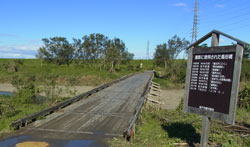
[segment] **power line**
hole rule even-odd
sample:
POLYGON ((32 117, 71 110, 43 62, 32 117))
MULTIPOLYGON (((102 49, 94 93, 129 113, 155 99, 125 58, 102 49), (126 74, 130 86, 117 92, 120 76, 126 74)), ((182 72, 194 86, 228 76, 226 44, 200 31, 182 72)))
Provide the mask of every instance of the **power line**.
MULTIPOLYGON (((248 21, 250 20, 250 17, 244 17, 244 18, 236 20, 237 19, 232 19, 230 20, 234 20, 227 23, 223 23, 223 25, 220 25, 217 27, 221 28, 236 24, 248 21)), ((215 23, 211 24, 213 23, 207 24, 207 23, 201 26, 206 27, 216 26, 217 25, 216 21, 215 23)))
MULTIPOLYGON (((249 10, 250 8, 248 5, 245 5, 241 3, 241 5, 245 6, 243 7, 238 7, 238 4, 237 7, 232 7, 221 9, 224 11, 220 12, 213 12, 216 13, 216 16, 223 16, 228 14, 229 13, 234 13, 235 14, 237 12, 241 12, 247 10, 249 10)), ((201 18, 207 18, 205 19, 210 18, 208 20, 214 19, 214 16, 209 15, 205 15, 205 16, 209 16, 211 17, 207 17, 201 16, 201 18)))
POLYGON ((249 22, 250 18, 250 17, 245 17, 247 18, 243 18, 235 21, 231 21, 230 23, 225 23, 227 24, 217 26, 217 23, 215 23, 211 25, 207 25, 207 24, 201 26, 205 27, 204 26, 207 28, 207 27, 211 27, 216 28, 214 27, 221 29, 229 27, 237 24, 245 22, 243 23, 245 23, 249 22))
POLYGON ((231 26, 235 24, 242 23, 242 22, 250 20, 250 18, 246 18, 242 19, 238 21, 228 24, 221 26, 217 27, 220 28, 231 26))
POLYGON ((246 27, 250 28, 250 24, 244 24, 246 25, 234 26, 236 27, 226 29, 226 31, 232 31, 230 32, 237 30, 245 28, 248 28, 246 27))
MULTIPOLYGON (((221 19, 218 21, 227 20, 232 20, 236 18, 240 18, 246 16, 250 16, 250 12, 246 12, 246 13, 234 15, 230 17, 224 18, 218 17, 216 17, 221 19)), ((210 21, 204 20, 206 21, 200 21, 207 24, 211 23, 218 22, 217 20, 210 21)))

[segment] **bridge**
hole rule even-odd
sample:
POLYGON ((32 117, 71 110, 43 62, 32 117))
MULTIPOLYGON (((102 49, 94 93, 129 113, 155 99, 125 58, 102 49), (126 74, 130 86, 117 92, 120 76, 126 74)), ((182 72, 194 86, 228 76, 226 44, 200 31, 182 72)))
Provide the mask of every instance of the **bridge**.
POLYGON ((15 133, 15 136, 10 137, 0 142, 0 147, 9 140, 14 139, 19 141, 13 141, 12 144, 29 140, 38 141, 45 141, 53 145, 59 144, 60 140, 98 140, 102 142, 104 138, 109 138, 117 136, 123 136, 129 139, 134 132, 134 125, 143 104, 145 100, 145 96, 149 89, 153 75, 153 72, 150 71, 141 73, 125 77, 110 84, 103 85, 93 90, 89 93, 78 96, 51 108, 16 121, 12 125, 17 128, 21 128, 15 133), (42 117, 44 119, 38 119, 42 117))

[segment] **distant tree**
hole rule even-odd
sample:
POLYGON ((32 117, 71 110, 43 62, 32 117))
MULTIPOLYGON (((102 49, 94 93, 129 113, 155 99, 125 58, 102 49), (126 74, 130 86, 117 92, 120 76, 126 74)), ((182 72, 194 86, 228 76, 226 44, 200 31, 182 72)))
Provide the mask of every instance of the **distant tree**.
POLYGON ((176 59, 181 52, 184 51, 189 44, 189 40, 188 42, 185 38, 182 39, 176 35, 174 36, 168 40, 168 42, 163 44, 157 45, 156 50, 154 54, 154 60, 155 60, 157 64, 164 64, 165 69, 167 69, 167 65, 168 61, 175 59, 176 59))
POLYGON ((133 60, 134 56, 134 54, 132 53, 127 52, 129 51, 124 51, 122 54, 122 63, 126 63, 132 60, 133 60))
POLYGON ((176 59, 181 52, 185 50, 186 50, 187 46, 189 45, 189 41, 188 41, 184 38, 182 39, 176 35, 174 36, 170 39, 169 39, 167 44, 170 55, 170 59, 176 59))
POLYGON ((42 40, 44 44, 38 51, 37 57, 45 60, 51 62, 55 63, 59 65, 64 64, 69 64, 72 60, 74 56, 74 49, 70 43, 68 42, 66 38, 62 37, 55 37, 47 39, 47 38, 42 39, 42 40))
POLYGON ((102 61, 100 68, 105 67, 105 63, 110 65, 110 71, 114 71, 117 64, 119 68, 119 64, 128 62, 128 61, 133 59, 134 54, 128 52, 126 49, 125 43, 119 38, 110 39, 106 36, 102 34, 98 33, 94 33, 92 34, 83 36, 82 39, 73 38, 73 42, 69 43, 66 38, 62 37, 55 37, 47 39, 48 38, 42 39, 44 44, 38 51, 37 57, 45 60, 51 62, 55 63, 59 65, 64 64, 69 64, 73 59, 79 63, 86 62, 93 62, 102 61))
POLYGON ((84 59, 85 55, 85 52, 82 44, 82 40, 80 39, 73 38, 73 42, 72 45, 74 49, 75 53, 74 54, 74 59, 84 59))
POLYGON ((156 63, 156 64, 160 65, 160 64, 164 63, 165 70, 167 67, 167 61, 170 60, 170 55, 169 51, 171 50, 168 50, 167 45, 166 43, 158 45, 157 44, 156 50, 154 54, 154 59, 156 63))
POLYGON ((97 33, 98 34, 94 34, 86 35, 82 38, 83 42, 82 43, 82 47, 80 53, 83 56, 79 56, 83 59, 88 59, 93 60, 101 58, 105 49, 106 44, 108 39, 105 35, 97 33))
POLYGON ((243 58, 245 58, 249 59, 250 57, 250 45, 246 45, 244 48, 244 51, 243 58))
MULTIPOLYGON (((108 40, 108 43, 107 41, 104 57, 105 55, 105 61, 110 64, 110 70, 111 72, 115 71, 115 66, 120 64, 124 55, 126 47, 124 42, 118 38, 114 38, 113 40, 108 40)), ((130 55, 131 57, 131 54, 130 55)))

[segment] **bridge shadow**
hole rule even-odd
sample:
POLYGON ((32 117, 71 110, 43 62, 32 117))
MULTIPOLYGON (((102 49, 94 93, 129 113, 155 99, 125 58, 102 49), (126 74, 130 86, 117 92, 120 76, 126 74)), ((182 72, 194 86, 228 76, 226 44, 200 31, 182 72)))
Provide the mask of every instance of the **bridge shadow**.
POLYGON ((180 138, 181 140, 185 140, 189 145, 190 146, 194 146, 195 143, 199 143, 200 139, 200 134, 196 132, 195 128, 190 124, 184 123, 176 122, 167 125, 165 124, 161 125, 163 129, 167 132, 169 137, 172 138, 180 138))

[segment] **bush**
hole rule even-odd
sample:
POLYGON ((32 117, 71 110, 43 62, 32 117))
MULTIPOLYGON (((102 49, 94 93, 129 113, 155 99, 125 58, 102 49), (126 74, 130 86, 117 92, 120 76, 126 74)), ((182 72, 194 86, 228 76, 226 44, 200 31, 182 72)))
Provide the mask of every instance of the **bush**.
POLYGON ((36 97, 37 89, 34 83, 35 83, 36 77, 34 76, 28 76, 25 78, 18 76, 14 76, 12 79, 12 84, 17 90, 17 92, 14 97, 15 101, 24 104, 35 103, 36 101, 36 97))
POLYGON ((250 85, 246 85, 243 90, 242 89, 239 93, 239 100, 238 104, 240 108, 243 108, 250 109, 250 85))
POLYGON ((169 79, 174 82, 180 83, 184 83, 185 82, 186 70, 186 61, 184 60, 170 60, 167 66, 167 69, 166 69, 164 77, 169 79))
POLYGON ((8 97, 9 98, 3 97, 5 98, 0 98, 0 116, 7 115, 5 116, 10 116, 14 114, 15 110, 15 108, 8 99, 10 98, 8 97))
POLYGON ((241 81, 247 82, 250 81, 250 60, 248 59, 244 59, 242 63, 241 79, 241 81))
POLYGON ((127 68, 127 70, 132 71, 134 70, 134 66, 132 65, 128 65, 127 68))

